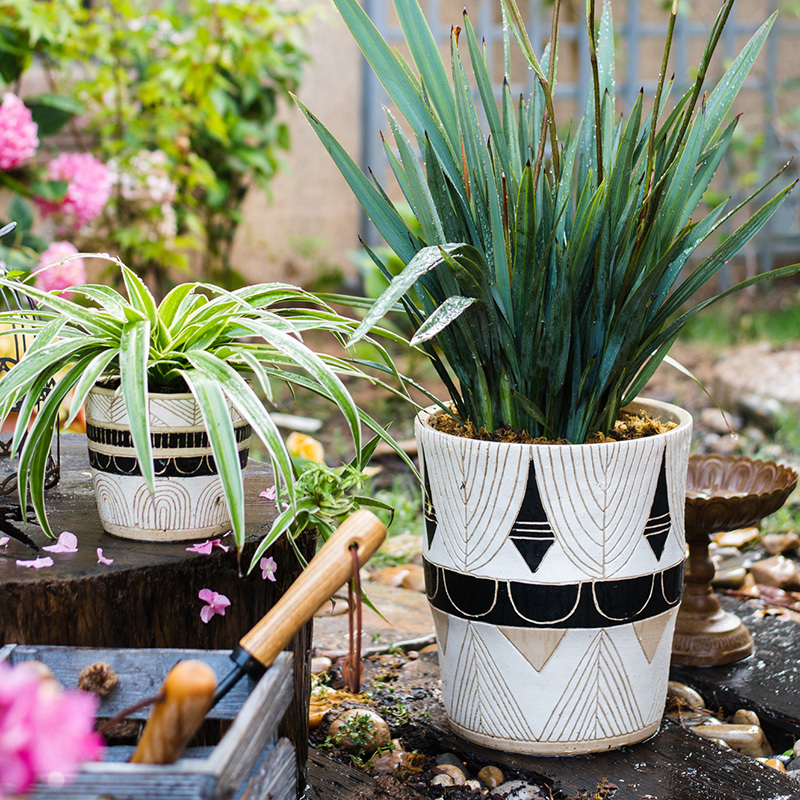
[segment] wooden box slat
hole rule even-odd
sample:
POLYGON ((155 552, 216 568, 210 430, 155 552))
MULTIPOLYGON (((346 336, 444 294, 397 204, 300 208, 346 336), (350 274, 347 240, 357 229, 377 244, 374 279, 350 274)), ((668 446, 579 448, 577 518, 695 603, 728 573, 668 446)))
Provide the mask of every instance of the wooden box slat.
MULTIPOLYGON (((208 719, 232 719, 233 723, 216 747, 191 749, 173 765, 143 765, 124 763, 130 754, 131 747, 109 748, 108 758, 102 763, 86 763, 74 781, 60 787, 38 785, 30 796, 34 800, 93 800, 105 794, 119 800, 224 800, 235 796, 263 756, 263 764, 247 785, 251 800, 267 797, 281 800, 296 797, 297 771, 293 745, 285 738, 276 743, 278 726, 290 702, 293 688, 292 654, 283 651, 257 684, 244 678, 208 713, 208 719), (271 794, 260 792, 263 786, 269 787, 271 794)), ((48 665, 65 688, 76 688, 79 673, 87 666, 98 661, 106 661, 118 674, 121 683, 100 704, 97 717, 108 718, 134 703, 157 694, 169 669, 180 660, 190 658, 202 659, 216 671, 219 680, 233 667, 227 651, 76 648, 8 645, 0 649, 0 659, 15 663, 37 659, 48 665)), ((132 714, 131 718, 145 719, 149 713, 149 708, 132 714)))

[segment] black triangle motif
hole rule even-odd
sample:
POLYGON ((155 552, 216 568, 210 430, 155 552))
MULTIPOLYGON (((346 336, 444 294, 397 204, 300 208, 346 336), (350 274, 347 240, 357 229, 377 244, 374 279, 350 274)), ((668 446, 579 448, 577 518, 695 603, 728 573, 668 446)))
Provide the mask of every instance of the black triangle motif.
POLYGON ((520 506, 520 510, 510 533, 509 537, 532 572, 536 572, 547 552, 554 543, 555 538, 545 510, 542 501, 537 481, 534 461, 530 460, 525 493, 520 506))
POLYGON ((436 512, 433 504, 427 466, 425 459, 420 449, 421 465, 424 477, 423 484, 423 511, 428 548, 431 547, 435 536, 437 524, 436 512))
POLYGON ((658 561, 663 553, 671 525, 666 469, 666 450, 662 456, 659 474, 649 517, 645 527, 644 534, 658 561))

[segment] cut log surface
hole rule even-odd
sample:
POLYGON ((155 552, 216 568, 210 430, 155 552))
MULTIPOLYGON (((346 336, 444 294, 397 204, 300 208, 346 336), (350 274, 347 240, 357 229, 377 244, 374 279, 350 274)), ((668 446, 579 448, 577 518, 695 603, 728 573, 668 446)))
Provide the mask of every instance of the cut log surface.
MULTIPOLYGON (((269 554, 277 561, 276 583, 263 579, 260 568, 240 578, 232 534, 221 539, 229 551, 215 547, 209 555, 187 552, 192 543, 147 543, 119 538, 103 532, 94 502, 85 435, 66 435, 61 437, 61 481, 46 494, 48 517, 55 534, 68 529, 78 537, 78 553, 36 553, 13 539, 0 553, 0 643, 67 645, 75 647, 232 649, 242 636, 257 623, 301 571, 290 545, 281 537, 269 554), (197 596, 204 587, 224 595, 231 601, 224 616, 214 616, 207 624, 202 622, 199 611, 206 604, 197 596), (38 556, 52 555, 54 566, 38 570, 16 566, 16 559, 29 560, 38 556), (106 566, 98 562, 97 547, 114 562, 106 566)), ((245 473, 247 540, 240 563, 245 572, 255 548, 276 516, 275 506, 258 495, 275 483, 269 465, 251 460, 245 473)), ((298 758, 305 759, 309 681, 307 658, 295 658, 296 691, 283 732, 298 746, 298 758)), ((289 649, 307 655, 311 637, 311 622, 297 636, 289 649)), ((28 524, 25 531, 38 546, 53 544, 36 524, 28 524)), ((16 505, 16 496, 0 501, 16 505)))

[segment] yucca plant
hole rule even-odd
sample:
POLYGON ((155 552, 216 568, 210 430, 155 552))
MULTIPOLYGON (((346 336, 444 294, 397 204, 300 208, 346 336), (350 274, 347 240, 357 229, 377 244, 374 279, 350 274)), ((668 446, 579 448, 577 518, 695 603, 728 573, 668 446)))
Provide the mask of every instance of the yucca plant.
MULTIPOLYGON (((19 496, 24 510, 29 492, 38 521, 48 535, 52 535, 44 503, 45 465, 62 403, 72 391, 70 424, 95 383, 116 386, 122 394, 131 423, 131 437, 143 477, 152 492, 155 478, 147 400, 149 392, 192 392, 199 406, 228 506, 237 545, 241 550, 245 535, 243 483, 236 440, 226 400, 232 404, 262 442, 272 462, 280 497, 295 504, 297 471, 276 426, 256 389, 271 401, 274 383, 284 383, 316 392, 338 406, 345 419, 357 454, 362 452, 361 427, 362 422, 386 442, 394 441, 370 415, 357 407, 341 378, 348 375, 373 379, 346 358, 317 352, 301 340, 304 331, 326 331, 340 342, 353 333, 356 324, 297 287, 278 283, 260 284, 233 291, 202 283, 179 284, 157 305, 141 278, 115 258, 94 254, 117 264, 125 293, 97 284, 70 288, 75 300, 40 290, 29 282, 12 276, 0 278, 0 288, 9 289, 37 304, 35 312, 7 311, 0 314, 0 325, 12 325, 2 335, 26 336, 27 348, 19 362, 0 378, 0 420, 19 406, 11 453, 18 454, 19 496), (55 385, 33 415, 43 389, 53 380, 55 385)), ((384 373, 394 371, 390 357, 377 342, 384 373)))
MULTIPOLYGON (((352 341, 364 335, 400 300, 417 331, 413 341, 427 352, 450 393, 457 416, 491 432, 506 427, 575 443, 613 426, 619 410, 639 393, 687 322, 705 306, 747 285, 797 271, 797 265, 762 274, 704 301, 686 305, 771 217, 792 187, 781 189, 724 238, 723 229, 764 187, 734 209, 728 200, 704 212, 703 197, 730 143, 737 121, 726 122, 726 117, 775 19, 765 21, 710 93, 704 89, 708 68, 734 0, 725 0, 710 33, 693 85, 667 109, 672 82, 666 78, 678 2, 673 2, 657 90, 648 110, 641 92, 626 118, 615 112, 612 10, 607 2, 597 23, 595 0, 586 0, 592 84, 583 118, 564 131, 554 117, 560 0, 554 2, 551 44, 537 58, 514 0, 504 0, 504 16, 533 72, 534 84, 527 98, 513 99, 507 73, 496 98, 486 54, 465 11, 462 28, 453 28, 449 75, 417 0, 393 0, 412 61, 391 50, 356 0, 333 0, 354 38, 407 125, 386 112, 394 148, 383 140, 392 171, 423 232, 411 232, 378 180, 367 178, 309 109, 303 111, 385 241, 407 266, 369 310, 352 341), (710 238, 721 244, 690 266, 692 255, 710 238), (467 50, 472 78, 461 56, 467 50)), ((510 35, 507 31, 505 64, 509 64, 510 35)))

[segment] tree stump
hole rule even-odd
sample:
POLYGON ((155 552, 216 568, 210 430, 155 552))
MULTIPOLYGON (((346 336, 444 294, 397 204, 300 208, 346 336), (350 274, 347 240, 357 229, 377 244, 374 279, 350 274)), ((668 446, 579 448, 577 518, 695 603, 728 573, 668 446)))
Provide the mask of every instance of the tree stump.
MULTIPOLYGON (((282 537, 269 552, 277 564, 275 583, 263 579, 260 568, 240 577, 232 535, 222 539, 229 552, 215 547, 209 556, 185 551, 191 543, 149 543, 118 538, 103 532, 96 509, 89 470, 85 436, 69 435, 61 437, 61 481, 46 494, 48 517, 54 532, 71 531, 79 538, 77 554, 53 554, 54 566, 39 570, 17 567, 16 560, 52 554, 35 552, 13 539, 0 552, 0 643, 105 647, 232 649, 243 635, 261 619, 302 570, 291 548, 282 537), (199 613, 204 604, 197 595, 204 587, 225 595, 232 601, 224 616, 215 616, 205 625, 199 613), (114 563, 105 566, 98 562, 97 547, 114 563)), ((299 632, 289 649, 296 653, 294 695, 283 729, 297 749, 299 763, 304 769, 307 745, 312 621, 299 632)), ((245 572, 255 549, 276 516, 275 506, 258 495, 274 483, 269 465, 251 460, 245 473, 247 541, 240 561, 245 572)), ((38 525, 28 524, 24 531, 40 547, 51 543, 38 525)), ((308 557, 313 555, 314 541, 310 538, 300 544, 308 557)), ((7 505, 17 505, 17 497, 0 498, 7 505)))

